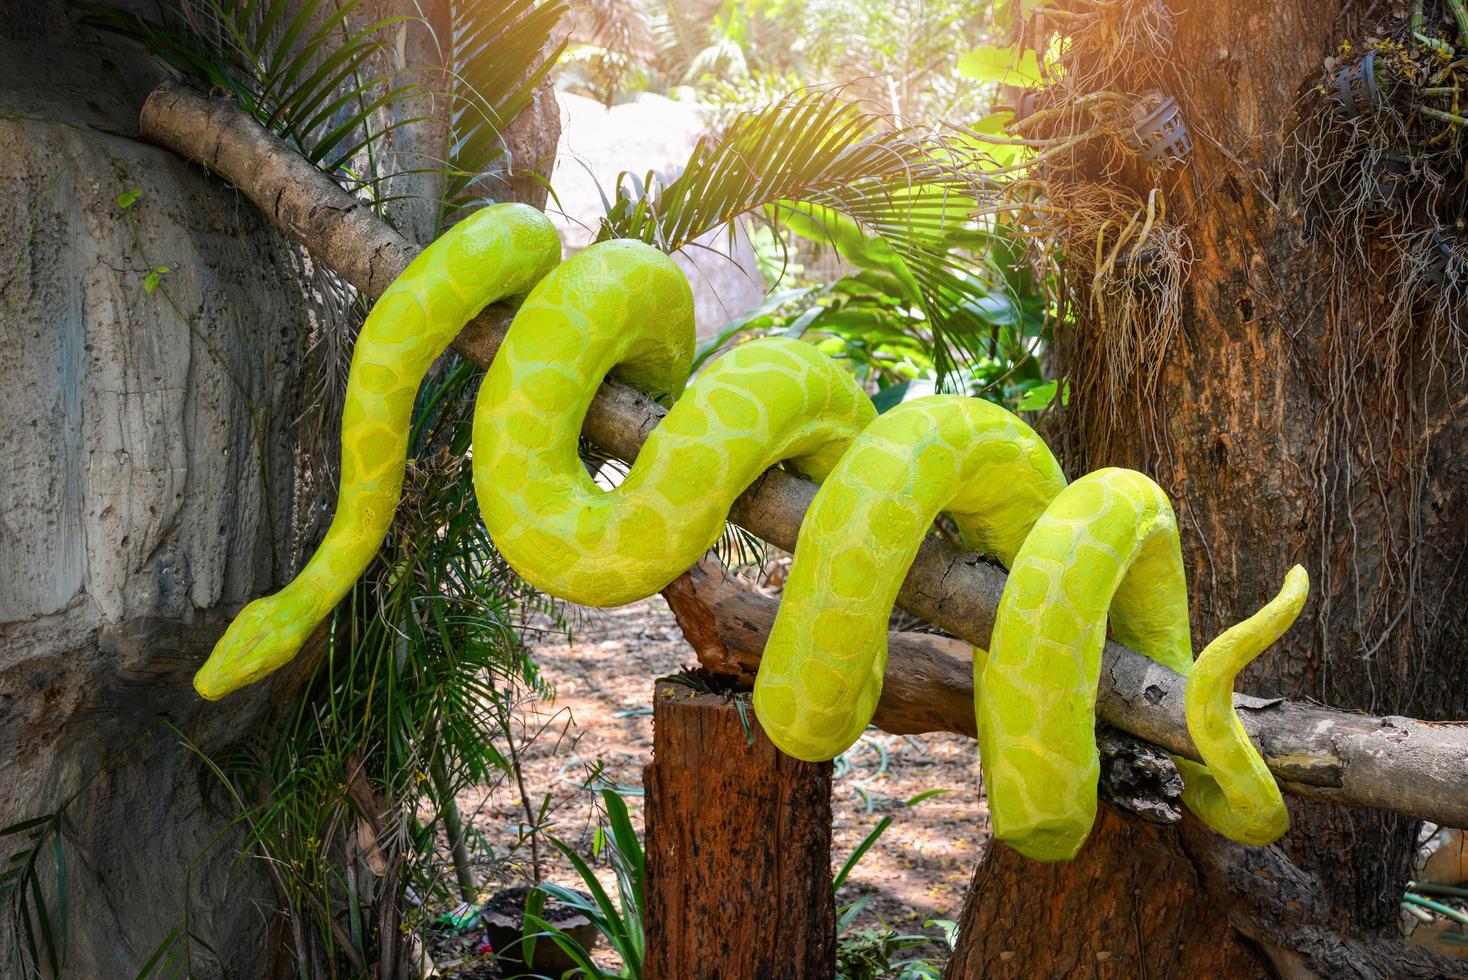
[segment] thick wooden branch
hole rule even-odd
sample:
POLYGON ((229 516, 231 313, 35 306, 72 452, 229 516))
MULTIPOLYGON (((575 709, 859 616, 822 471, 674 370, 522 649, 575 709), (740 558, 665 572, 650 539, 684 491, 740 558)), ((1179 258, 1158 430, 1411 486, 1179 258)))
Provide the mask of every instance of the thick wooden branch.
MULTIPOLYGON (((873 724, 896 735, 946 731, 976 738, 971 646, 967 643, 937 634, 895 631, 889 634, 889 667, 873 724)), ((729 677, 744 685, 752 685, 779 602, 757 593, 727 573, 721 563, 707 558, 664 590, 663 595, 704 669, 729 677)))
MULTIPOLYGON (((362 204, 225 99, 213 99, 165 82, 150 95, 141 112, 140 129, 145 139, 211 169, 241 189, 266 215, 347 281, 374 298, 404 269, 417 251, 362 204)), ((1468 723, 1437 724, 1396 717, 1372 717, 1294 702, 1239 696, 1237 702, 1246 727, 1287 790, 1344 804, 1374 806, 1452 826, 1468 826, 1468 723)), ((980 646, 987 644, 1005 579, 1004 570, 931 537, 923 544, 899 595, 900 605, 948 633, 980 646)), ((1196 756, 1183 719, 1183 678, 1115 642, 1107 644, 1097 711, 1109 723, 1178 754, 1196 756)), ((900 731, 916 718, 935 728, 972 734, 971 679, 966 668, 934 661, 924 676, 898 645, 888 671, 888 696, 894 699, 881 717, 900 731)), ((793 550, 802 517, 815 491, 814 484, 773 469, 758 479, 735 503, 730 518, 778 547, 793 550)), ((583 433, 618 458, 631 461, 664 412, 644 394, 610 381, 596 393, 583 433)), ((471 323, 453 344, 458 352, 484 366, 492 360, 512 316, 507 308, 493 305, 471 323)), ((739 618, 716 614, 715 629, 726 638, 746 631, 746 639, 724 642, 753 648, 768 627, 774 600, 741 600, 740 610, 765 610, 747 631, 739 618)))

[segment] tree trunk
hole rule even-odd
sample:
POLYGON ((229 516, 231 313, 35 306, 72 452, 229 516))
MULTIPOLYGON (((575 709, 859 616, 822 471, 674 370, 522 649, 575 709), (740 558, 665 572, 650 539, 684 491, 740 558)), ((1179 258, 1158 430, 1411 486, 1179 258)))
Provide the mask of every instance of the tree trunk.
MULTIPOLYGON (((1165 51, 1137 51, 1112 86, 1135 92, 1154 85, 1177 97, 1195 144, 1187 165, 1154 179, 1166 194, 1170 217, 1189 241, 1193 262, 1180 283, 1180 330, 1161 342, 1156 363, 1140 363, 1105 331, 1083 289, 1075 335, 1059 338, 1072 370, 1072 396, 1058 426, 1073 445, 1072 474, 1112 464, 1137 468, 1155 477, 1175 500, 1189 572, 1196 643, 1200 646, 1271 597, 1291 563, 1302 562, 1312 574, 1312 599, 1301 622, 1246 674, 1241 686, 1252 695, 1315 699, 1345 708, 1429 718, 1468 716, 1468 599, 1463 566, 1468 544, 1468 447, 1460 399, 1435 361, 1455 341, 1427 311, 1401 305, 1386 244, 1375 240, 1367 263, 1344 262, 1304 192, 1289 134, 1313 113, 1307 98, 1342 40, 1372 33, 1362 16, 1395 26, 1388 5, 1289 0, 1265 6, 1246 0, 1176 4, 1165 51)), ((1137 968, 1156 973, 1245 962, 1259 950, 1282 976, 1341 972, 1349 976, 1468 975, 1468 968, 1408 955, 1399 938, 1398 902, 1408 875, 1418 825, 1398 815, 1290 799, 1294 827, 1273 849, 1237 848, 1193 824, 1159 833, 1165 860, 1128 864, 1143 829, 1108 817, 1072 870, 1028 865, 996 846, 976 875, 951 976, 975 976, 1006 949, 1049 950, 1036 966, 1084 961, 1084 952, 1105 948, 1119 923, 1090 909, 1116 909, 1136 930, 1137 968), (1215 950, 1179 949, 1161 924, 1178 902, 1221 910, 1231 925, 1215 950), (1285 877, 1298 889, 1289 910, 1298 928, 1274 930, 1265 893, 1285 877), (1097 864, 1131 870, 1089 882, 1085 895, 1057 892, 1057 876, 1071 881, 1097 864), (1228 870, 1248 863, 1274 868, 1250 884, 1228 870), (1055 932, 1056 916, 1069 917, 1070 933, 1055 932)), ((1418 212, 1391 219, 1411 223, 1429 220, 1418 212)))
POLYGON ((665 679, 656 684, 654 703, 654 762, 644 772, 647 865, 645 974, 650 980, 778 977, 793 980, 827 980, 835 970, 835 918, 830 861, 831 831, 831 764, 801 762, 783 754, 764 736, 747 701, 742 712, 723 695, 697 694, 686 686, 665 679))
POLYGON ((1080 976, 1126 980, 1131 978, 1212 976, 1240 980, 1272 976, 1266 961, 1257 952, 1231 940, 1235 929, 1200 888, 1200 881, 1173 828, 1126 817, 1103 804, 1090 839, 1072 862, 1039 865, 1004 847, 992 846, 973 879, 970 899, 960 925, 960 941, 948 965, 948 976, 958 978, 1020 978, 1080 976), (975 901, 976 896, 992 896, 993 900, 975 901))

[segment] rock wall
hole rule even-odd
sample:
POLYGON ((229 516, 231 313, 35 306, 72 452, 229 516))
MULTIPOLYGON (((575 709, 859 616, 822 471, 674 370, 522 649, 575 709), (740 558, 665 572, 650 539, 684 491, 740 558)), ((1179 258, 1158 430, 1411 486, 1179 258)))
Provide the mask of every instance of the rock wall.
MULTIPOLYGON (((197 975, 260 976, 270 972, 257 902, 270 900, 260 865, 235 860, 242 839, 202 803, 203 769, 185 739, 211 749, 248 733, 288 677, 209 706, 192 692, 190 676, 238 606, 282 582, 317 529, 323 509, 298 464, 296 421, 306 406, 305 355, 311 323, 299 252, 263 224, 250 204, 217 181, 136 138, 137 109, 159 74, 132 44, 85 30, 61 1, 0 1, 0 387, 0 827, 54 811, 100 770, 66 809, 67 976, 132 977, 189 909, 189 929, 229 960, 221 965, 196 945, 192 966, 197 975)), ((0 976, 19 975, 12 960, 9 912, 0 917, 0 976)), ((27 841, 0 836, 0 863, 27 841)), ((48 860, 41 863, 52 901, 57 880, 48 860)))

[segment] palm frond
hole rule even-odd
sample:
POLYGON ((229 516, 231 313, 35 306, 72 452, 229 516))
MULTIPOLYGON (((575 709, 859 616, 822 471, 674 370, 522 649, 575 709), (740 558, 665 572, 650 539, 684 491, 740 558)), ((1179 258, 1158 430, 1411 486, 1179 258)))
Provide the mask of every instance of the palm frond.
POLYGON ((589 94, 610 107, 619 94, 648 87, 657 69, 658 49, 644 4, 638 0, 571 0, 570 35, 571 44, 565 55, 561 84, 569 91, 589 94))
POLYGON ((635 0, 575 0, 571 9, 576 22, 571 32, 577 42, 593 44, 610 52, 646 63, 653 61, 657 55, 657 46, 649 18, 642 5, 635 0))
POLYGON ((566 44, 564 38, 552 48, 552 37, 568 8, 564 0, 504 0, 494 4, 463 1, 453 3, 451 56, 453 104, 446 202, 454 208, 493 195, 476 191, 481 178, 495 169, 505 151, 501 140, 506 126, 531 103, 535 89, 556 64, 566 44))
MULTIPOLYGON (((875 238, 891 255, 893 272, 905 281, 929 331, 940 381, 961 362, 981 356, 994 324, 991 295, 996 276, 986 269, 982 253, 955 247, 959 233, 978 231, 969 219, 983 178, 984 163, 973 151, 928 134, 895 128, 887 117, 846 100, 837 92, 804 93, 738 116, 722 135, 700 140, 680 176, 668 184, 650 173, 644 183, 624 174, 599 237, 637 237, 672 253, 708 233, 746 216, 779 225, 798 216, 805 225, 829 215, 854 224, 861 238, 875 238)), ((833 247, 850 236, 832 220, 829 235, 833 247)))
POLYGON ((661 0, 661 2, 650 4, 646 15, 650 33, 658 52, 657 62, 663 66, 669 77, 680 79, 686 77, 690 66, 699 53, 708 46, 711 34, 710 26, 721 8, 721 2, 706 0, 692 3, 687 0, 661 0))
POLYGON ((408 92, 411 86, 395 86, 391 75, 363 77, 368 63, 382 50, 384 29, 407 18, 387 17, 362 24, 358 14, 364 0, 205 0, 197 2, 161 3, 157 21, 101 4, 83 4, 90 23, 134 39, 185 77, 207 87, 226 89, 265 126, 290 142, 310 160, 330 172, 341 171, 355 155, 390 130, 418 120, 401 120, 376 131, 371 127, 375 112, 408 92))

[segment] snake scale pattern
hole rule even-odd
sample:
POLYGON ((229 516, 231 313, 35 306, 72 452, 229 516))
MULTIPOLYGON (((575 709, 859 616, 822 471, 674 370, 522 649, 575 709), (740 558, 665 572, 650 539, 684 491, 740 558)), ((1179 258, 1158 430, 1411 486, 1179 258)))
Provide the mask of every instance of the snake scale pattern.
POLYGON ((772 337, 739 344, 688 382, 694 339, 692 296, 685 277, 667 255, 637 241, 606 240, 561 263, 559 238, 543 213, 510 203, 482 209, 425 249, 377 301, 356 344, 344 411, 341 489, 335 517, 320 547, 292 583, 242 610, 195 678, 198 693, 213 700, 252 682, 290 661, 367 566, 385 536, 401 495, 409 421, 420 380, 466 322, 492 301, 519 301, 519 311, 480 389, 473 424, 473 472, 482 518, 501 553, 523 577, 548 594, 590 606, 620 605, 657 593, 696 561, 719 538, 731 502, 767 468, 782 463, 822 484, 803 523, 780 611, 757 676, 753 706, 766 733, 783 751, 804 760, 830 759, 852 745, 872 717, 883 684, 889 611, 920 543, 940 513, 949 516, 965 543, 1010 568, 989 650, 974 650, 979 751, 996 837, 1037 860, 1066 860, 1083 845, 1095 816, 1099 762, 1094 736, 1096 691, 1107 627, 1118 640, 1187 677, 1187 721, 1204 765, 1179 758, 1188 807, 1217 831, 1246 844, 1268 844, 1288 829, 1288 815, 1278 787, 1232 709, 1234 675, 1293 623, 1309 591, 1304 569, 1292 568, 1278 597, 1219 637, 1193 662, 1185 580, 1175 515, 1160 487, 1139 472, 1105 468, 1068 484, 1053 454, 1022 419, 975 398, 936 395, 903 403, 880 417, 850 375, 806 342, 772 337), (595 391, 607 375, 675 401, 619 487, 598 488, 577 455, 579 432, 595 391))

